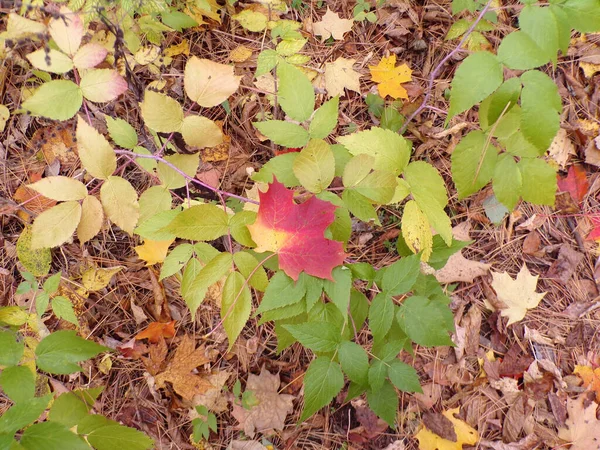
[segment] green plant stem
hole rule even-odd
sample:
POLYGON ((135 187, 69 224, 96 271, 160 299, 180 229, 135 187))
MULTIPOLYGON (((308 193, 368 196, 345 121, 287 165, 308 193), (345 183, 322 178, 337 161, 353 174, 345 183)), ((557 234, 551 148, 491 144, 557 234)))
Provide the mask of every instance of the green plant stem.
POLYGON ((125 150, 115 149, 114 152, 120 155, 126 155, 133 158, 139 158, 152 159, 169 167, 185 178, 187 180, 213 192, 221 196, 231 197, 249 203, 258 204, 259 202, 255 200, 234 194, 218 189, 200 181, 196 178, 188 175, 180 169, 160 156, 156 155, 149 155, 139 154, 125 150))
POLYGON ((410 122, 427 107, 433 91, 434 89, 434 83, 445 64, 457 53, 462 50, 462 46, 467 40, 478 24, 484 17, 491 5, 492 0, 488 0, 488 1, 476 19, 465 33, 457 46, 449 53, 442 60, 434 69, 431 73, 429 77, 427 89, 424 99, 420 105, 406 120, 399 132, 401 135, 405 132, 410 122))

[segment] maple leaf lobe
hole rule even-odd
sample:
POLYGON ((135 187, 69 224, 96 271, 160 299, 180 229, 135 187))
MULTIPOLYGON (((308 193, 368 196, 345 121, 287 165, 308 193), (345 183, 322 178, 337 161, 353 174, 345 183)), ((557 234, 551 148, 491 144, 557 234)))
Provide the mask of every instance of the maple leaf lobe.
POLYGON ((335 219, 335 205, 314 197, 300 204, 295 203, 293 198, 294 192, 288 189, 274 177, 266 192, 259 192, 260 203, 257 218, 254 224, 248 226, 252 238, 257 245, 255 251, 260 252, 270 251, 278 254, 280 268, 293 279, 297 280, 302 270, 310 275, 332 280, 332 268, 342 264, 346 256, 341 242, 331 240, 324 237, 325 230, 335 219))

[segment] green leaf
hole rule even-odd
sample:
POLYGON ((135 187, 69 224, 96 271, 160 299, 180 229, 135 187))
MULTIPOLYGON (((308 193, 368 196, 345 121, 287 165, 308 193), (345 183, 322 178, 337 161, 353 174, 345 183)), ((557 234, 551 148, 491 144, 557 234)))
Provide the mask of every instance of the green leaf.
POLYGON ((61 330, 50 334, 41 341, 35 349, 37 367, 41 370, 53 374, 69 374, 77 372, 82 370, 77 363, 91 358, 102 352, 110 350, 107 348, 77 336, 76 332, 72 330, 61 330))
POLYGON ((269 285, 269 281, 265 271, 258 259, 248 252, 242 251, 234 254, 233 257, 234 262, 239 271, 247 280, 249 276, 248 284, 259 291, 264 292, 269 285))
POLYGON ((342 369, 349 379, 358 384, 366 385, 368 381, 369 361, 366 351, 359 345, 350 341, 343 341, 339 347, 338 356, 342 369))
POLYGON ((280 155, 270 159, 267 163, 263 165, 259 172, 255 173, 252 178, 254 181, 267 183, 271 183, 273 180, 273 176, 275 176, 279 182, 283 183, 287 188, 301 185, 293 172, 293 164, 298 155, 297 152, 280 155))
POLYGON ((185 266, 192 256, 193 250, 193 246, 188 243, 177 245, 169 254, 168 254, 163 263, 160 274, 159 281, 180 271, 185 266))
POLYGON ((554 205, 556 192, 557 188, 556 173, 555 169, 542 159, 536 158, 522 158, 517 165, 522 175, 522 190, 521 194, 524 200, 535 204, 546 205, 554 205))
POLYGON ((143 433, 135 429, 117 424, 97 428, 87 435, 87 439, 92 446, 97 450, 113 450, 119 448, 130 450, 146 450, 154 447, 154 441, 143 433))
MULTIPOLYGON (((195 177, 199 163, 199 154, 175 154, 164 157, 165 161, 173 165, 186 175, 191 178, 195 177)), ((163 186, 167 189, 177 189, 185 186, 188 182, 182 174, 173 168, 166 164, 159 162, 157 166, 157 172, 163 186)))
POLYGON ((191 316, 195 318, 196 313, 199 306, 204 300, 206 296, 207 288, 202 286, 195 285, 194 282, 204 265, 196 258, 192 258, 186 264, 181 282, 181 295, 191 313, 191 316))
POLYGON ((59 204, 41 213, 35 220, 32 227, 32 237, 31 246, 33 249, 46 248, 53 248, 61 245, 71 238, 76 229, 81 217, 81 205, 76 201, 67 201, 59 204))
POLYGON ((600 32, 600 6, 597 0, 564 0, 559 6, 565 11, 568 16, 571 26, 580 32, 585 33, 600 32))
POLYGON ((78 145, 78 153, 83 166, 92 176, 106 181, 113 173, 116 169, 116 157, 113 148, 106 139, 96 129, 89 125, 80 117, 78 117, 76 134, 78 145))
POLYGON ((28 185, 28 187, 49 198, 58 201, 64 201, 81 200, 87 196, 87 189, 84 184, 78 180, 65 176, 48 176, 32 184, 28 185))
POLYGON ((375 202, 381 204, 386 204, 391 201, 394 196, 397 186, 397 177, 389 171, 375 170, 354 185, 352 189, 375 202))
POLYGON ((325 139, 336 127, 338 119, 339 95, 322 104, 316 111, 309 126, 309 133, 311 138, 316 139, 325 139))
POLYGON ((407 364, 398 360, 396 360, 389 365, 388 374, 390 380, 396 388, 402 391, 414 393, 414 392, 423 393, 422 389, 420 385, 418 374, 414 368, 407 364))
POLYGON ((244 276, 237 272, 231 272, 227 278, 223 288, 223 292, 221 304, 221 317, 223 321, 223 325, 227 334, 229 342, 229 350, 232 348, 236 340, 249 318, 252 306, 251 297, 251 293, 248 287, 244 276))
POLYGON ((364 154, 360 154, 353 157, 346 162, 343 173, 343 180, 344 186, 348 188, 353 187, 366 178, 372 171, 374 163, 374 157, 364 154))
POLYGON ((542 66, 549 62, 550 58, 546 52, 541 48, 537 44, 529 35, 522 31, 516 31, 511 33, 503 39, 498 49, 498 58, 503 64, 512 69, 521 70, 527 70, 542 66))
POLYGON ((535 71, 529 71, 521 75, 521 80, 523 84, 523 88, 521 96, 521 130, 526 139, 533 144, 542 152, 546 151, 549 147, 557 133, 560 127, 560 113, 562 109, 561 99, 557 86, 549 76, 537 70, 535 71))
POLYGON ((283 327, 297 340, 304 346, 316 352, 327 352, 334 351, 340 343, 341 339, 340 329, 331 323, 325 322, 307 322, 307 323, 292 325, 284 325, 283 327))
POLYGON ((308 144, 299 154, 294 161, 293 166, 293 172, 304 188, 313 193, 319 193, 330 185, 335 175, 335 160, 332 152, 329 146, 325 141, 318 139, 311 139, 308 144))
POLYGON ((43 289, 47 294, 51 294, 56 292, 57 291, 60 284, 62 272, 57 272, 57 273, 51 276, 44 281, 43 285, 43 289))
POLYGON ((452 88, 450 98, 450 108, 448 113, 447 122, 456 115, 468 110, 494 92, 501 84, 503 80, 503 69, 497 57, 491 53, 487 52, 476 52, 467 57, 461 64, 456 71, 452 83, 452 88))
POLYGON ((497 199, 506 206, 509 210, 513 210, 520 198, 522 185, 522 175, 513 156, 507 153, 503 153, 498 157, 493 180, 493 190, 497 199))
MULTIPOLYGON (((0 374, 0 384, 5 395, 9 397, 14 403, 20 403, 33 398, 35 394, 35 376, 30 367, 24 366, 9 366, 2 370, 0 374)), ((2 352, 6 354, 6 348, 2 346, 2 352)))
POLYGON ((352 274, 350 270, 342 266, 335 268, 332 272, 333 281, 329 280, 323 280, 323 286, 325 291, 330 299, 335 305, 341 313, 345 320, 347 317, 350 300, 350 295, 352 284, 352 274))
POLYGON ((398 323, 414 343, 428 347, 442 345, 453 345, 448 333, 454 329, 452 313, 448 307, 438 301, 419 296, 412 296, 404 301, 400 307, 397 314, 398 323))
POLYGON ((382 387, 385 381, 387 374, 387 364, 380 360, 373 360, 372 364, 369 368, 368 373, 368 382, 370 390, 374 392, 379 391, 382 387))
POLYGON ((32 96, 27 99, 21 106, 24 110, 29 112, 33 115, 46 117, 55 120, 65 121, 73 117, 80 110, 83 100, 83 96, 80 88, 74 82, 67 80, 53 80, 43 84, 37 89, 32 96))
POLYGON ((178 207, 172 210, 166 210, 159 212, 141 223, 134 229, 134 233, 144 238, 157 241, 175 239, 175 235, 164 228, 169 225, 182 211, 181 207, 178 207))
POLYGON ((387 334, 392 324, 394 316, 394 304, 391 296, 387 292, 382 292, 375 296, 369 309, 368 319, 370 328, 375 341, 381 341, 387 334))
POLYGON ((393 428, 398 407, 398 397, 394 388, 389 381, 385 380, 381 388, 375 392, 369 389, 367 392, 367 399, 369 407, 376 415, 382 419, 393 428))
POLYGON ((405 121, 405 117, 399 113, 397 109, 393 107, 386 107, 383 111, 380 124, 381 128, 397 132, 401 129, 405 121))
POLYGON ((224 210, 216 205, 206 204, 193 206, 185 210, 175 217, 171 223, 165 227, 165 231, 169 232, 180 238, 199 241, 208 241, 216 239, 227 233, 228 229, 228 217, 224 210))
POLYGON ((294 318, 301 316, 306 312, 306 307, 305 302, 302 301, 297 303, 267 311, 262 314, 260 319, 258 323, 261 325, 267 322, 272 321, 294 318))
POLYGON ((63 319, 77 326, 79 326, 78 320, 71 303, 68 299, 62 296, 57 296, 52 299, 51 304, 52 310, 56 317, 60 319, 63 319))
POLYGON ((288 63, 280 62, 277 68, 278 86, 278 101, 281 107, 288 116, 294 120, 301 122, 309 119, 313 113, 315 102, 315 98, 314 89, 309 79, 302 71, 288 63))
POLYGON ((28 450, 63 450, 68 448, 70 450, 89 450, 89 445, 83 439, 63 425, 59 423, 47 421, 35 424, 29 427, 24 431, 20 441, 21 446, 28 450))
POLYGON ((559 49, 559 33, 557 19, 549 8, 536 5, 527 5, 521 11, 519 15, 519 27, 525 33, 538 45, 545 56, 556 65, 557 53, 559 49))
POLYGON ((359 219, 365 222, 368 222, 373 219, 375 224, 381 225, 376 212, 371 202, 367 198, 351 189, 345 189, 342 195, 342 199, 350 212, 359 219))
POLYGON ((304 284, 300 279, 296 282, 288 276, 282 271, 278 271, 271 279, 259 306, 256 312, 258 314, 268 311, 297 303, 303 299, 306 292, 306 288, 304 284))
POLYGON ((331 361, 325 357, 319 357, 312 361, 304 377, 304 407, 300 418, 300 422, 304 421, 320 409, 328 404, 340 391, 344 385, 344 376, 338 363, 331 361))
POLYGON ((109 134, 114 143, 123 148, 132 149, 137 145, 138 138, 136 130, 127 122, 124 120, 119 118, 115 118, 105 115, 105 118, 109 134))
POLYGON ((54 422, 58 423, 68 428, 71 428, 77 425, 82 419, 88 415, 89 409, 85 403, 72 392, 68 392, 60 395, 53 402, 49 412, 48 420, 54 422))
POLYGON ((139 213, 139 206, 137 192, 128 181, 118 176, 110 176, 103 184, 100 190, 100 197, 104 211, 110 220, 128 234, 132 235, 135 227, 138 221, 139 213))
POLYGON ((414 255, 402 258, 386 268, 383 276, 382 285, 383 291, 392 296, 404 294, 412 288, 415 283, 420 272, 420 259, 418 255, 414 255))
POLYGON ((143 119, 146 126, 152 130, 158 132, 163 132, 168 133, 178 131, 182 128, 184 119, 184 112, 180 104, 174 99, 166 95, 149 90, 145 90, 144 99, 140 106, 143 119))
POLYGON ((519 77, 515 77, 506 81, 491 95, 482 102, 479 109, 479 116, 482 129, 486 130, 498 120, 501 115, 505 114, 518 103, 521 91, 521 83, 519 77))
POLYGON ((161 19, 164 24, 180 32, 187 28, 198 26, 198 22, 191 17, 184 13, 180 11, 169 11, 171 12, 161 13, 161 19))
POLYGON ((204 290, 213 285, 226 275, 232 269, 233 259, 232 255, 227 252, 219 254, 207 263, 205 267, 202 268, 194 280, 190 288, 193 290, 204 290))
POLYGON ((46 409, 52 397, 52 393, 41 397, 33 397, 16 404, 11 407, 0 416, 0 435, 3 434, 13 435, 19 430, 27 426, 39 418, 39 417, 46 409))
POLYGON ((497 159, 498 151, 487 139, 486 135, 479 131, 474 131, 466 135, 455 148, 451 156, 452 166, 452 176, 458 192, 459 199, 462 199, 478 191, 490 181, 493 175, 497 159))
POLYGON ((247 225, 254 223, 258 214, 254 211, 240 211, 230 218, 229 223, 231 236, 238 242, 243 245, 249 247, 256 247, 256 243, 252 239, 251 235, 247 227, 247 225))
POLYGON ((398 134, 392 131, 374 127, 369 130, 357 132, 347 136, 342 136, 337 139, 339 143, 345 146, 352 155, 366 154, 372 156, 374 159, 373 169, 378 170, 389 171, 396 175, 400 174, 405 168, 409 161, 411 150, 409 141, 398 134))
POLYGON ((473 242, 474 241, 465 241, 453 240, 451 245, 448 247, 439 234, 433 237, 432 253, 427 263, 436 270, 439 270, 445 266, 448 260, 452 255, 473 242))
POLYGON ((267 49, 260 52, 257 58, 257 65, 255 75, 256 79, 257 78, 271 71, 277 65, 280 60, 280 56, 276 51, 271 49, 267 49))
POLYGON ((292 148, 301 148, 308 142, 309 138, 308 131, 299 125, 290 122, 279 120, 269 120, 261 122, 253 122, 253 125, 264 135, 269 139, 276 144, 292 148))

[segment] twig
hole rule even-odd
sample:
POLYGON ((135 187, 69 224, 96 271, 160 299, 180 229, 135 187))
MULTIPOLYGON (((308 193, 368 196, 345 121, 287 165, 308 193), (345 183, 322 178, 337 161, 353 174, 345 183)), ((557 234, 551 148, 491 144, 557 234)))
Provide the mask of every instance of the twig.
POLYGON ((462 46, 473 32, 480 21, 481 21, 491 5, 492 0, 488 0, 488 1, 477 18, 465 33, 457 46, 449 53, 442 60, 434 69, 431 73, 428 82, 427 90, 424 99, 420 105, 407 119, 398 133, 402 134, 405 132, 410 122, 427 107, 433 91, 433 87, 436 79, 445 64, 457 53, 462 50, 462 46))
POLYGON ((258 201, 224 191, 206 184, 194 177, 190 176, 174 165, 160 156, 156 155, 151 155, 139 154, 126 150, 114 149, 115 154, 126 155, 135 158, 139 158, 152 159, 169 167, 185 178, 187 180, 213 192, 214 192, 220 196, 232 197, 242 201, 255 204, 259 203, 258 201))

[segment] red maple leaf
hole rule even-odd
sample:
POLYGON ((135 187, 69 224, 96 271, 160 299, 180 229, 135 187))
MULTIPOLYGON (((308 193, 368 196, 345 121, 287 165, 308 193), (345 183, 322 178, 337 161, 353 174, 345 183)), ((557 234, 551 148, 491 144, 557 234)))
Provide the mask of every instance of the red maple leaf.
POLYGON ((573 165, 569 167, 567 176, 563 178, 559 177, 557 181, 559 190, 563 192, 569 192, 571 196, 576 202, 581 203, 589 189, 589 183, 584 169, 578 165, 573 165))
POLYGON ((586 240, 600 240, 600 217, 596 216, 591 216, 589 217, 592 223, 593 227, 593 228, 586 237, 586 240))
POLYGON ((335 267, 342 264, 346 256, 341 242, 331 240, 324 237, 325 230, 335 219, 334 213, 336 206, 313 196, 302 204, 295 203, 293 199, 293 191, 287 189, 274 178, 266 192, 259 192, 260 203, 257 218, 254 224, 248 226, 252 238, 257 244, 256 252, 270 251, 278 254, 280 268, 293 279, 297 280, 302 271, 314 276, 322 278, 332 279, 331 271, 335 267))

